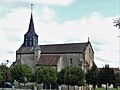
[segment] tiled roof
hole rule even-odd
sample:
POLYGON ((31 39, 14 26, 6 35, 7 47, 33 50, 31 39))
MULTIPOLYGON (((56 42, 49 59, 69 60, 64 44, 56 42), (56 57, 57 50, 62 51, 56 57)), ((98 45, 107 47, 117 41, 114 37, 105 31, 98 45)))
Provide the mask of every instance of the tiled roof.
POLYGON ((44 64, 53 65, 57 65, 57 63, 60 57, 60 55, 41 55, 39 60, 37 61, 37 65, 46 65, 44 64))
MULTIPOLYGON (((84 52, 84 51, 86 48, 88 44, 88 42, 86 43, 74 43, 62 44, 58 44, 44 45, 39 45, 40 49, 41 49, 41 53, 44 54, 54 54, 69 53, 80 53, 84 52)), ((36 47, 30 46, 21 46, 17 51, 17 53, 33 53, 34 52, 34 48, 36 47)))
POLYGON ((22 46, 15 52, 18 53, 27 53, 25 54, 29 53, 33 53, 34 51, 34 47, 32 46, 22 46))
POLYGON ((85 50, 87 45, 89 44, 87 43, 74 43, 68 44, 70 43, 66 44, 58 44, 44 45, 40 45, 41 51, 41 53, 79 53, 77 52, 81 53, 85 50))

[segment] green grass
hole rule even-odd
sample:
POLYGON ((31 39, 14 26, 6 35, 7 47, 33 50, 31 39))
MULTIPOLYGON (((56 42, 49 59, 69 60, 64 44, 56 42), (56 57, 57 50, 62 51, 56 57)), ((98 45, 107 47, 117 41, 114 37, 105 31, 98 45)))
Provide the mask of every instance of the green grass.
MULTIPOLYGON (((105 88, 96 88, 96 90, 106 90, 105 88)), ((110 89, 106 89, 109 90, 120 90, 120 89, 116 89, 112 88, 110 89)))

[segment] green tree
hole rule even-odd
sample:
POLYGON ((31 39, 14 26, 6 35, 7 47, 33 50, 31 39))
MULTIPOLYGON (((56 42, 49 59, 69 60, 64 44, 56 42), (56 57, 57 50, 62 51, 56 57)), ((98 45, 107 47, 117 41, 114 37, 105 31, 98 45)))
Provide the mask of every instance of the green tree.
POLYGON ((116 87, 120 86, 120 72, 116 72, 118 73, 115 73, 115 83, 116 87))
POLYGON ((0 85, 1 85, 3 80, 2 71, 0 69, 0 85))
MULTIPOLYGON (((38 67, 36 71, 36 79, 37 83, 44 83, 47 90, 47 85, 51 85, 50 86, 56 82, 58 78, 57 77, 57 71, 48 65, 45 65, 38 67)), ((51 89, 51 88, 50 87, 50 89, 51 89)))
POLYGON ((98 69, 96 65, 93 65, 91 69, 89 70, 88 71, 86 75, 86 82, 89 86, 89 84, 93 85, 93 89, 95 90, 96 88, 96 86, 98 82, 98 69))
POLYGON ((1 86, 4 87, 5 86, 5 82, 8 81, 8 77, 9 79, 8 74, 8 72, 9 68, 5 65, 7 64, 2 63, 0 66, 0 71, 1 75, 0 73, 1 77, 1 86))
POLYGON ((19 64, 21 65, 16 65, 11 67, 9 71, 9 74, 12 81, 16 80, 16 81, 20 83, 24 83, 24 84, 30 80, 31 78, 32 73, 32 69, 28 66, 24 64, 19 64))
POLYGON ((64 75, 66 71, 69 67, 66 67, 62 69, 60 70, 62 71, 58 72, 58 79, 57 83, 60 85, 65 84, 64 81, 64 75))
POLYGON ((106 84, 106 90, 107 90, 107 85, 109 85, 113 83, 115 78, 114 77, 114 73, 113 69, 109 68, 109 65, 105 65, 105 67, 100 70, 98 74, 98 83, 102 84, 106 84))
POLYGON ((67 86, 68 84, 68 90, 69 90, 69 85, 74 86, 76 85, 81 86, 84 84, 84 74, 83 70, 79 67, 73 66, 69 66, 65 68, 66 72, 65 70, 64 77, 64 82, 67 86))

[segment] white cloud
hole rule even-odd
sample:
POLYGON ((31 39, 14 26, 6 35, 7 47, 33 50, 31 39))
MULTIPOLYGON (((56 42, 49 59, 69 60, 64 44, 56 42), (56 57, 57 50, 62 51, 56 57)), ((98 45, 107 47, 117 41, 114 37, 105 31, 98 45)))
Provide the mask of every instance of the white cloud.
MULTIPOLYGON (((113 26, 112 19, 115 17, 104 17, 100 14, 96 12, 94 12, 88 17, 83 17, 82 19, 67 21, 65 21, 61 23, 56 21, 57 17, 55 12, 51 9, 46 6, 42 8, 40 13, 39 11, 37 15, 33 14, 34 22, 36 31, 39 36, 39 44, 52 43, 67 43, 78 42, 76 43, 82 42, 86 42, 88 37, 90 37, 90 41, 92 42, 93 48, 99 48, 97 49, 99 50, 95 49, 95 57, 97 57, 101 58, 105 60, 105 62, 101 62, 98 58, 95 58, 95 62, 96 62, 98 66, 102 66, 101 65, 106 63, 110 64, 111 68, 113 66, 118 66, 118 37, 117 39, 118 33, 118 29, 114 27, 113 26), (111 62, 106 62, 109 61, 111 62)), ((6 17, 1 20, 0 21, 0 35, 1 37, 0 42, 2 42, 0 45, 0 59, 5 60, 7 60, 6 59, 15 61, 15 51, 16 51, 23 42, 23 39, 24 35, 28 29, 29 22, 30 16, 30 11, 29 11, 24 8, 20 9, 14 10, 13 11, 9 13, 6 17), (14 53, 8 53, 10 52, 14 52, 14 53)))
MULTIPOLYGON (((69 5, 74 1, 76 0, 34 0, 34 1, 38 3, 48 4, 51 5, 49 4, 60 5, 65 5, 63 6, 69 5)), ((32 0, 31 0, 31 1, 32 1, 32 0)))
POLYGON ((11 0, 13 1, 7 0, 1 0, 0 3, 0 5, 11 4, 15 4, 13 5, 17 4, 21 4, 28 3, 38 4, 51 5, 58 5, 67 6, 73 3, 75 0, 25 0, 27 1, 23 0, 19 0, 21 1, 15 0, 11 0))
POLYGON ((24 9, 14 10, 10 13, 7 14, 4 18, 0 20, 0 42, 3 42, 0 45, 0 60, 6 60, 6 59, 10 60, 15 61, 15 54, 16 51, 21 44, 21 42, 23 38, 23 36, 26 31, 24 31, 28 28, 29 20, 28 22, 29 18, 26 18, 29 16, 30 17, 29 11, 23 8, 24 9), (10 53, 13 52, 14 52, 14 53, 10 53))
POLYGON ((57 19, 57 17, 54 11, 47 6, 42 7, 39 11, 40 11, 39 14, 41 16, 40 20, 47 22, 49 22, 53 21, 57 19))

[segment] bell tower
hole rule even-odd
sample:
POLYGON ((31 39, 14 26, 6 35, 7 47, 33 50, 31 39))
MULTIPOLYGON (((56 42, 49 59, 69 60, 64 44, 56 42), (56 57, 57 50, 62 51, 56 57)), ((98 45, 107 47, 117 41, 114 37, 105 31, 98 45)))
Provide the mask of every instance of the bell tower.
POLYGON ((27 33, 24 35, 24 42, 22 46, 34 46, 38 45, 38 36, 35 32, 34 25, 32 12, 32 8, 33 4, 31 4, 31 14, 29 26, 27 33))

